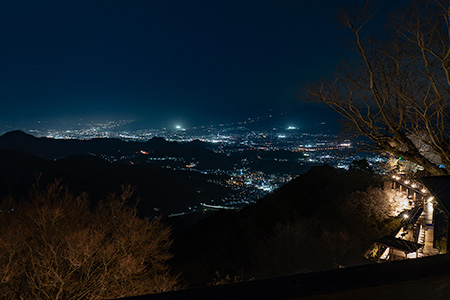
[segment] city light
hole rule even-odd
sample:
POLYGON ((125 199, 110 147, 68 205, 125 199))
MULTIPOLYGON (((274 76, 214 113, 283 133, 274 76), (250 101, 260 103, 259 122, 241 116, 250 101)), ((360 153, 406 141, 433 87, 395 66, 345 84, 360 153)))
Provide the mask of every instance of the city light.
MULTIPOLYGON (((163 168, 223 176, 229 179, 211 179, 211 183, 221 185, 232 189, 234 193, 219 200, 227 204, 242 207, 247 204, 253 203, 292 179, 295 175, 278 172, 274 173, 257 171, 253 167, 252 158, 245 156, 245 151, 255 151, 259 153, 255 157, 262 163, 271 162, 277 165, 296 165, 301 173, 307 170, 310 164, 328 164, 336 168, 348 169, 354 160, 366 159, 375 168, 377 164, 385 162, 388 158, 382 154, 353 152, 364 143, 355 139, 343 141, 336 135, 323 133, 311 133, 299 132, 296 126, 281 128, 290 132, 276 132, 277 128, 259 129, 248 129, 241 123, 237 124, 201 125, 185 129, 181 123, 173 122, 170 128, 151 129, 145 128, 138 129, 133 124, 134 120, 113 121, 81 123, 75 128, 50 129, 46 130, 33 130, 33 134, 38 137, 48 136, 61 139, 73 139, 86 140, 100 138, 117 138, 125 141, 146 142, 156 137, 161 138, 169 142, 188 143, 195 141, 203 142, 212 152, 229 157, 234 155, 243 156, 238 164, 230 165, 233 169, 204 169, 205 164, 200 160, 187 159, 177 155, 156 156, 150 146, 145 145, 132 151, 119 151, 115 154, 107 155, 92 152, 88 154, 100 157, 110 162, 141 163, 145 162, 162 166, 163 168)), ((399 209, 407 205, 408 201, 401 198, 402 205, 398 205, 399 209)))

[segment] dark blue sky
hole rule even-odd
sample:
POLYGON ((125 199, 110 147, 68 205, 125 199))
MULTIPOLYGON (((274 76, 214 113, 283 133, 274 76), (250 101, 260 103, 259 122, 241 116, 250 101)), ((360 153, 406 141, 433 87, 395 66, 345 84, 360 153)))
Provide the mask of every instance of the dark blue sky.
MULTIPOLYGON (((37 120, 71 118, 132 118, 148 120, 149 126, 169 126, 173 122, 180 122, 188 126, 214 121, 227 122, 264 114, 271 108, 276 111, 293 110, 299 112, 299 118, 321 115, 323 108, 300 103, 296 97, 301 84, 331 76, 346 51, 342 38, 344 32, 337 23, 336 13, 338 9, 363 1, 324 1, 241 1, 228 0, 220 1, 152 0, 132 1, 27 1, 15 0, 0 4, 0 34, 2 43, 0 49, 0 97, 1 101, 0 120, 13 126, 37 120)), ((385 7, 378 14, 383 15, 393 7, 385 7)))

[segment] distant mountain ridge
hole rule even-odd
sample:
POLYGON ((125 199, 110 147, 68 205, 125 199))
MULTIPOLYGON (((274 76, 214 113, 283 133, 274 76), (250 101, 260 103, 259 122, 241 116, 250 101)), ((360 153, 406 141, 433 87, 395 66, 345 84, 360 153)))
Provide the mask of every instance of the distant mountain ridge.
POLYGON ((94 202, 113 192, 120 192, 121 185, 131 185, 136 187, 135 194, 135 199, 139 199, 139 211, 145 215, 162 214, 166 215, 170 212, 184 211, 190 206, 194 206, 211 199, 219 199, 226 196, 231 190, 227 188, 208 182, 208 180, 217 176, 184 171, 175 171, 148 164, 132 166, 118 163, 110 163, 95 157, 84 155, 78 155, 56 160, 46 160, 28 153, 11 150, 0 150, 0 202, 10 194, 16 197, 26 199, 33 184, 38 183, 41 188, 59 178, 74 193, 88 192, 94 202))
POLYGON ((22 131, 12 131, 0 136, 0 149, 8 149, 31 153, 39 157, 46 159, 58 159, 78 154, 88 154, 105 155, 118 157, 135 153, 139 153, 143 150, 156 156, 161 156, 194 157, 194 158, 206 156, 210 159, 213 157, 218 158, 216 154, 205 148, 209 144, 199 141, 194 141, 186 143, 169 142, 162 138, 158 137, 150 139, 146 142, 125 141, 115 138, 97 138, 89 140, 63 139, 56 139, 43 137, 39 138, 33 136, 22 131))
POLYGON ((194 163, 196 168, 200 170, 231 170, 244 167, 263 172, 296 175, 306 172, 313 164, 301 160, 305 157, 302 152, 294 152, 283 150, 272 151, 262 150, 253 150, 237 151, 227 154, 214 152, 216 145, 198 140, 194 140, 186 143, 170 142, 160 137, 154 137, 145 142, 125 141, 114 138, 98 138, 87 140, 42 138, 37 138, 21 131, 13 131, 0 136, 0 149, 6 149, 27 152, 39 157, 50 160, 63 158, 75 155, 85 154, 100 157, 109 161, 121 161, 127 164, 134 163, 138 164, 149 163, 167 167, 178 168, 194 163), (176 159, 171 162, 167 160, 176 159))

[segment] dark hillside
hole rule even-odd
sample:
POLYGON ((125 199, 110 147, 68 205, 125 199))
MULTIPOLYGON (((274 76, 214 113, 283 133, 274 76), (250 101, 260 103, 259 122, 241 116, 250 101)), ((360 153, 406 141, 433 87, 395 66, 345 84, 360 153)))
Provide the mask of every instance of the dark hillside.
POLYGON ((161 210, 157 214, 164 214, 175 211, 184 210, 189 206, 197 205, 201 202, 225 196, 230 190, 206 181, 214 175, 205 175, 193 172, 169 170, 150 165, 139 165, 133 166, 116 163, 110 163, 94 157, 83 155, 74 156, 54 161, 47 161, 29 154, 10 150, 0 150, 0 199, 11 193, 18 197, 26 197, 32 185, 36 183, 36 178, 40 176, 39 185, 44 186, 59 178, 75 193, 87 191, 94 201, 111 193, 120 191, 121 185, 128 184, 136 187, 135 196, 140 199, 139 209, 142 214, 149 215, 155 214, 154 208, 161 210))
POLYGON ((149 163, 161 166, 168 166, 178 168, 194 162, 195 167, 202 170, 219 169, 229 170, 235 167, 250 167, 254 170, 261 171, 271 174, 278 173, 295 175, 303 173, 312 165, 298 161, 303 158, 303 154, 299 152, 281 151, 260 151, 252 150, 233 153, 228 155, 214 152, 215 145, 197 140, 185 143, 171 142, 159 137, 155 137, 145 142, 122 141, 118 139, 102 138, 87 140, 80 140, 70 139, 66 140, 49 138, 38 138, 20 131, 13 131, 0 136, 0 149, 21 151, 26 152, 45 159, 59 159, 75 155, 86 154, 103 158, 112 161, 121 161, 128 164, 133 163, 149 163), (161 158, 160 160, 153 158, 161 158))
POLYGON ((185 280, 193 286, 204 285, 212 282, 214 277, 219 281, 224 280, 229 275, 228 281, 277 276, 301 272, 327 269, 335 267, 336 260, 345 255, 361 255, 370 245, 377 233, 367 229, 365 224, 360 224, 358 230, 354 230, 353 225, 347 214, 340 209, 352 193, 379 184, 377 177, 371 173, 354 170, 342 172, 329 166, 313 167, 307 174, 301 175, 265 198, 237 213, 221 213, 204 220, 177 240, 174 264, 185 276, 185 280), (362 232, 366 232, 365 237, 360 236, 362 232))
POLYGON ((38 138, 20 131, 13 131, 0 136, 0 149, 8 149, 31 153, 34 155, 47 159, 57 159, 76 154, 87 153, 101 153, 107 155, 116 155, 121 152, 126 153, 135 151, 139 151, 141 147, 140 143, 130 142, 126 142, 116 139, 103 139, 81 140, 66 140, 46 138, 38 138))
POLYGON ((140 157, 139 161, 146 162, 146 156, 139 153, 142 149, 155 157, 166 157, 171 156, 185 159, 188 161, 193 160, 200 161, 207 168, 223 168, 227 159, 226 155, 217 154, 212 151, 207 149, 208 144, 198 141, 187 143, 168 142, 162 138, 153 138, 144 143, 144 142, 123 141, 118 139, 108 138, 101 138, 89 140, 78 140, 72 139, 66 140, 47 138, 38 138, 20 131, 13 131, 0 136, 0 149, 6 149, 27 152, 39 157, 47 159, 58 159, 80 154, 98 155, 104 155, 116 158, 118 160, 126 156, 140 157))

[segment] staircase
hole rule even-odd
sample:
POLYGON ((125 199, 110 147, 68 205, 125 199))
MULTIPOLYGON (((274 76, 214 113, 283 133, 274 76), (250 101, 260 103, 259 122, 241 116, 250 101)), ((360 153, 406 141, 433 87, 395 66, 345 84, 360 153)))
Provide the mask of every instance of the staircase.
MULTIPOLYGON (((417 225, 419 228, 417 232, 416 241, 419 244, 424 245, 425 243, 425 229, 423 225, 419 223, 417 225)), ((424 249, 424 247, 421 247, 418 251, 419 255, 423 255, 424 249)))

